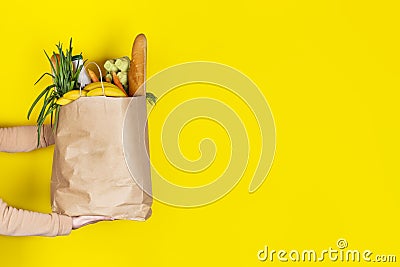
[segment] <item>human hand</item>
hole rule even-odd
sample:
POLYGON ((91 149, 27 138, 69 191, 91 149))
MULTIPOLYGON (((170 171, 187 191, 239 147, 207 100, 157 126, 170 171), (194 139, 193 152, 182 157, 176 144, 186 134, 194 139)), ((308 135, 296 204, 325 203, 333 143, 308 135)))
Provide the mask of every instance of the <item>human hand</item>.
POLYGON ((92 216, 86 215, 88 216, 80 216, 72 217, 72 229, 75 230, 87 225, 90 224, 96 223, 102 221, 110 221, 115 219, 109 217, 103 216, 92 216))

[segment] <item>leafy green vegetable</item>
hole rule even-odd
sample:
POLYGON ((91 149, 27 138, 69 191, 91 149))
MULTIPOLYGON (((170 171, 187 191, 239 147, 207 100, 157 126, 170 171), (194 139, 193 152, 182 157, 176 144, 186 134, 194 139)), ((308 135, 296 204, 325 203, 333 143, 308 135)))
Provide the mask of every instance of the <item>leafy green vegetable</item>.
POLYGON ((154 94, 150 92, 146 92, 146 100, 150 103, 148 104, 154 105, 156 104, 157 98, 154 94))

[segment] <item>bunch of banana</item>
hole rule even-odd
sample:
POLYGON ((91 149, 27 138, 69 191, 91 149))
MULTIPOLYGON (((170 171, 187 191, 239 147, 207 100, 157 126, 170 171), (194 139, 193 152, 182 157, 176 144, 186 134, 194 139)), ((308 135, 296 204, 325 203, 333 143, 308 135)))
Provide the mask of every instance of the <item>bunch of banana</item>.
POLYGON ((115 85, 111 83, 107 82, 96 82, 86 85, 83 90, 73 90, 69 91, 56 101, 57 104, 62 105, 66 105, 79 98, 83 96, 89 97, 94 96, 101 96, 122 97, 126 97, 127 95, 125 91, 120 89, 115 85), (104 87, 104 93, 103 90, 103 85, 104 87))

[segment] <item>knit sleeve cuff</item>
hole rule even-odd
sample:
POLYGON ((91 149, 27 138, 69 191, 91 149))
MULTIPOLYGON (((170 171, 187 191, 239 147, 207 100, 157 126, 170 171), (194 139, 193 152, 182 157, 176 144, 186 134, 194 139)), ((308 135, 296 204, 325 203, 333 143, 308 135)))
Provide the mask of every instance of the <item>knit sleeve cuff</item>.
POLYGON ((59 224, 60 222, 58 233, 59 236, 68 235, 69 235, 72 229, 72 218, 68 216, 64 215, 59 215, 59 224))

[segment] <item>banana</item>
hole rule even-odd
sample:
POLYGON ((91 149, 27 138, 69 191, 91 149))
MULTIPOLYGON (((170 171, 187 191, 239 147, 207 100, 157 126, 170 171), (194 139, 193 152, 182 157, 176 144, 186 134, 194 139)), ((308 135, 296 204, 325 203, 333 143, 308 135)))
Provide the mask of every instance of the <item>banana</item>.
POLYGON ((121 97, 126 97, 127 95, 126 93, 117 87, 104 86, 104 94, 103 94, 103 90, 101 87, 89 91, 87 94, 88 97, 93 96, 104 96, 102 95, 108 96, 121 97))
POLYGON ((63 99, 64 98, 72 100, 75 100, 82 96, 86 96, 87 92, 88 91, 83 90, 79 91, 81 90, 72 90, 68 92, 63 95, 63 99))
POLYGON ((90 84, 85 87, 85 90, 72 90, 64 94, 63 97, 60 98, 55 102, 59 105, 66 105, 76 100, 82 96, 101 96, 106 95, 104 96, 119 97, 127 97, 127 93, 116 86, 110 83, 104 82, 104 92, 103 94, 103 89, 100 82, 96 82, 90 84))
MULTIPOLYGON (((99 88, 102 88, 102 83, 100 82, 94 82, 89 84, 84 87, 84 90, 89 91, 99 88)), ((104 87, 113 87, 118 88, 117 86, 111 83, 107 82, 103 82, 104 87)))
POLYGON ((56 104, 61 105, 61 106, 66 105, 74 101, 69 99, 67 99, 62 97, 60 98, 56 101, 56 104))

